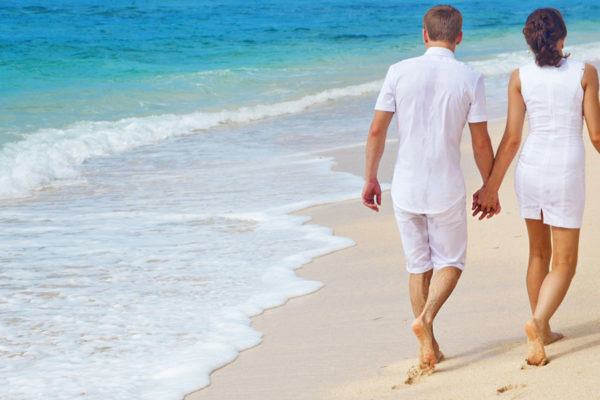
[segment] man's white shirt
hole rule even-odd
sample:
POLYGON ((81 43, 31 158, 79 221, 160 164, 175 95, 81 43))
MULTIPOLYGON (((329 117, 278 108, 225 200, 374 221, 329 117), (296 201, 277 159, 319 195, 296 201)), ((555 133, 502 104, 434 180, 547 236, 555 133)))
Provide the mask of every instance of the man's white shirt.
POLYGON ((394 204, 399 208, 413 213, 432 214, 446 211, 465 197, 465 186, 460 164, 460 141, 465 124, 487 121, 485 90, 482 74, 455 59, 453 51, 440 47, 430 47, 423 56, 407 59, 393 65, 389 69, 374 109, 395 113, 399 143, 398 157, 396 161, 391 191, 394 204))

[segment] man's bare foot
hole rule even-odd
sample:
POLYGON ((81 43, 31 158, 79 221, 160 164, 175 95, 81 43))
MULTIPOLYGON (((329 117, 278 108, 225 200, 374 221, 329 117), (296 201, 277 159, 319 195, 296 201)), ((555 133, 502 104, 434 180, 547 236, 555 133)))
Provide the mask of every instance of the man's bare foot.
POLYGON ((525 324, 525 329, 528 339, 528 356, 526 360, 528 364, 540 366, 547 364, 547 360, 544 348, 543 338, 541 334, 542 331, 540 322, 533 318, 525 324))
POLYGON ((419 342, 419 360, 421 369, 429 370, 434 368, 436 361, 437 363, 436 354, 433 345, 432 327, 424 322, 424 321, 421 315, 412 323, 412 329, 419 342))
POLYGON ((549 323, 545 323, 543 327, 542 335, 543 341, 543 343, 545 346, 555 342, 563 338, 564 336, 563 334, 556 332, 552 332, 549 323))

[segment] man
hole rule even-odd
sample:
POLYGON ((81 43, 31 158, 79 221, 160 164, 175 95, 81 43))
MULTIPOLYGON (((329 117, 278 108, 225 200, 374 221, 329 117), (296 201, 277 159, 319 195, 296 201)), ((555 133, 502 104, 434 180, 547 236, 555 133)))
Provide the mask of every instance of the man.
MULTIPOLYGON (((435 339, 433 329, 434 318, 455 287, 464 267, 466 253, 467 235, 464 179, 460 167, 460 141, 465 122, 469 123, 475 161, 485 183, 493 163, 493 152, 488 132, 483 75, 454 58, 454 50, 462 39, 462 15, 455 7, 440 4, 428 10, 423 19, 423 35, 426 51, 423 56, 407 59, 391 66, 388 71, 375 107, 375 112, 368 136, 366 152, 366 181, 362 192, 363 204, 376 211, 381 204, 381 191, 377 178, 379 163, 384 150, 386 135, 392 117, 396 114, 399 148, 391 190, 395 214, 406 256, 411 304, 415 318, 411 328, 419 341, 419 358, 422 369, 432 369, 443 356, 435 339)), ((491 216, 500 211, 498 203, 495 208, 486 211, 483 215, 491 216)))

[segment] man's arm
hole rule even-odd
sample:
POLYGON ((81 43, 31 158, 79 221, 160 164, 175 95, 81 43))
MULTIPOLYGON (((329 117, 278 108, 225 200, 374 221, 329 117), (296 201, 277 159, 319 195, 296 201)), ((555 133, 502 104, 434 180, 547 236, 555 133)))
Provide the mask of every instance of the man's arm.
POLYGON ((477 123, 469 123, 469 127, 471 134, 473 151, 476 164, 484 183, 486 182, 492 169, 494 158, 493 150, 487 127, 487 122, 479 122, 477 123))
POLYGON ((378 170, 380 161, 384 151, 388 127, 395 113, 377 110, 376 109, 369 132, 366 147, 366 158, 365 181, 362 194, 363 204, 375 211, 379 211, 379 207, 381 204, 381 189, 377 177, 378 170))

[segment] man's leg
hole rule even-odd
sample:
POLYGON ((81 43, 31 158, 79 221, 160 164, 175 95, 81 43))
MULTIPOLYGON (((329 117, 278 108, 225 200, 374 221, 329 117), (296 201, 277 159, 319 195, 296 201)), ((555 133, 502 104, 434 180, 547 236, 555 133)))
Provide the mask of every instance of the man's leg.
MULTIPOLYGON (((415 318, 419 317, 423 311, 428 298, 432 275, 433 275, 433 269, 420 274, 411 273, 409 280, 409 290, 412 309, 415 318)), ((433 345, 436 362, 439 362, 443 357, 438 344, 434 336, 433 339, 433 345)), ((419 354, 419 358, 422 359, 422 354, 419 354)), ((432 337, 434 335, 432 330, 432 337)))
POLYGON ((432 369, 437 361, 438 362, 434 345, 433 324, 435 317, 456 286, 462 271, 454 267, 446 267, 439 270, 432 278, 428 296, 422 312, 412 324, 412 329, 416 336, 419 342, 419 353, 421 356, 421 368, 428 369, 432 369))
POLYGON ((413 323, 412 328, 419 342, 422 368, 432 369, 441 356, 433 332, 433 323, 437 314, 456 286, 464 267, 467 242, 466 207, 464 199, 443 213, 427 215, 427 229, 432 263, 435 267, 435 272, 432 277, 426 302, 421 312, 413 323))
POLYGON ((428 296, 433 270, 430 270, 424 273, 410 273, 409 282, 409 291, 412 308, 415 318, 421 314, 425 306, 428 296))
MULTIPOLYGON (((427 301, 430 288, 431 279, 433 274, 433 265, 431 259, 429 240, 429 236, 427 226, 427 216, 423 214, 417 214, 405 211, 399 208, 394 205, 394 211, 401 238, 406 260, 406 267, 409 274, 409 291, 412 308, 415 318, 421 314, 427 301)), ((441 357, 437 343, 433 338, 435 352, 434 353, 441 357)), ((419 358, 422 362, 421 346, 419 349, 419 358)))

